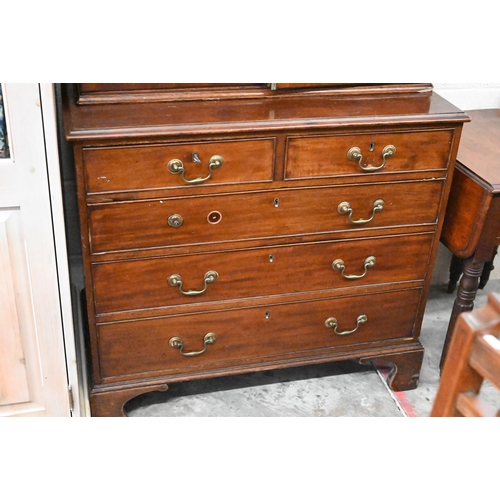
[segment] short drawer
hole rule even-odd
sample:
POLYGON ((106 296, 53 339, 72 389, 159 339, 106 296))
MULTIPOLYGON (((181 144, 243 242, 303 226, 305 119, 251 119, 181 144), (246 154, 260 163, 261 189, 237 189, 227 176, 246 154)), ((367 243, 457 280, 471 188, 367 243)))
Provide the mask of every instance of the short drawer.
POLYGON ((233 365, 242 366, 275 361, 281 358, 299 358, 333 352, 345 346, 361 346, 376 342, 411 338, 421 293, 420 289, 405 290, 334 299, 272 305, 246 309, 239 309, 134 321, 104 324, 98 326, 99 358, 100 371, 103 378, 160 375, 214 370, 233 365))
POLYGON ((95 193, 183 187, 188 186, 269 181, 273 179, 274 152, 275 142, 274 138, 263 139, 211 142, 200 142, 158 145, 144 145, 96 148, 87 148, 83 150, 83 160, 85 171, 87 193, 95 193), (217 166, 210 162, 213 157, 223 157, 223 165, 217 166), (180 160, 170 164, 172 160, 180 160))
POLYGON ((349 135, 338 135, 307 137, 290 137, 287 142, 287 156, 285 174, 285 179, 294 179, 335 176, 344 176, 366 174, 368 180, 373 180, 372 174, 425 171, 430 169, 445 170, 448 163, 453 134, 452 130, 433 130, 431 131, 372 133, 349 135))
POLYGON ((307 244, 279 246, 258 249, 105 263, 97 263, 93 265, 95 309, 97 314, 166 307, 188 304, 327 290, 340 288, 410 281, 424 281, 433 234, 422 234, 307 244))
POLYGON ((430 223, 435 223, 443 184, 440 180, 409 183, 387 183, 354 186, 279 190, 262 192, 139 201, 93 205, 88 207, 91 236, 91 251, 96 253, 195 244, 279 237, 283 236, 334 232, 339 231, 430 223))

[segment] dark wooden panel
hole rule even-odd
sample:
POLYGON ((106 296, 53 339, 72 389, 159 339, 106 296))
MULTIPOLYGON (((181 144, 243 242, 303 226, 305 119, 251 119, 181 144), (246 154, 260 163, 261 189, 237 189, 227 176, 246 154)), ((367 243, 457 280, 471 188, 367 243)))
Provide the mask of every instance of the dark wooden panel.
POLYGON ((210 159, 214 154, 224 157, 224 165, 214 170, 210 178, 201 184, 207 186, 230 183, 239 183, 269 181, 273 179, 273 169, 275 140, 271 138, 256 140, 205 142, 198 142, 177 144, 115 147, 111 148, 85 148, 83 154, 88 193, 179 187, 191 185, 183 181, 181 174, 173 174, 167 168, 169 161, 175 159, 182 160, 185 170, 184 177, 188 180, 207 177, 210 173, 208 167, 210 159), (193 162, 192 153, 197 153, 201 163, 193 162))
POLYGON ((296 235, 316 233, 331 233, 335 231, 356 230, 361 227, 370 228, 429 223, 435 223, 443 184, 439 181, 407 183, 389 183, 341 187, 281 190, 253 193, 191 197, 180 199, 161 199, 101 205, 89 207, 92 253, 123 250, 263 238, 270 238, 285 235, 296 235), (352 224, 346 215, 339 214, 338 207, 341 202, 347 202, 353 207, 353 220, 366 219, 372 214, 374 201, 382 198, 385 203, 384 209, 376 214, 372 221, 361 225, 352 224), (173 214, 180 214, 184 219, 182 226, 175 228, 168 226, 168 218, 173 214), (210 214, 220 213, 220 220, 216 225, 209 222, 210 214))
POLYGON ((95 92, 118 92, 141 91, 176 90, 218 89, 235 88, 267 88, 270 84, 230 83, 79 83, 80 93, 95 92))
POLYGON ((361 94, 369 95, 384 94, 388 95, 399 93, 432 92, 432 84, 393 84, 331 83, 281 83, 277 84, 265 83, 82 83, 76 85, 78 105, 113 104, 134 102, 143 104, 154 101, 161 102, 245 99, 265 98, 269 99, 290 97, 299 92, 305 92, 309 95, 340 94, 356 95, 361 94))
POLYGON ((411 290, 377 294, 370 294, 340 299, 275 305, 263 307, 178 316, 168 318, 108 324, 99 326, 100 364, 101 374, 104 379, 111 377, 166 374, 174 372, 186 372, 212 369, 218 365, 243 364, 257 361, 275 361, 277 357, 293 354, 296 358, 343 346, 367 344, 388 340, 412 338, 414 321, 421 294, 420 288, 411 290), (186 357, 168 344, 173 336, 181 337, 186 352, 202 350, 204 336, 211 331, 218 337, 201 356, 186 357), (338 332, 351 331, 356 327, 358 315, 367 315, 367 322, 360 325, 357 331, 349 335, 336 335, 333 329, 325 326, 325 321, 332 316, 338 320, 338 332))
POLYGON ((432 84, 417 84, 413 83, 403 84, 365 83, 277 83, 272 85, 278 90, 297 90, 301 91, 306 90, 322 89, 323 90, 330 89, 341 90, 347 92, 351 91, 353 93, 357 92, 361 93, 366 92, 371 92, 375 93, 380 92, 392 93, 399 92, 422 92, 426 91, 429 92, 433 89, 432 84))
POLYGON ((391 132, 350 135, 341 135, 314 137, 290 138, 288 141, 285 177, 289 179, 346 175, 355 175, 364 172, 358 165, 358 161, 348 160, 347 153, 353 147, 358 147, 363 155, 362 166, 370 165, 377 167, 383 164, 382 151, 386 146, 393 145, 396 149, 395 155, 387 159, 384 167, 376 172, 365 172, 366 177, 372 178, 379 173, 426 170, 431 169, 446 169, 448 163, 453 134, 453 130, 406 132, 391 132))
POLYGON ((391 283, 425 279, 428 257, 434 234, 428 233, 418 235, 377 238, 272 247, 258 249, 142 260, 97 264, 93 265, 93 272, 96 313, 101 314, 122 311, 163 307, 174 307, 178 305, 306 292, 330 289, 391 283), (181 275, 184 290, 202 290, 204 286, 204 275, 214 269, 219 275, 216 281, 208 284, 207 289, 203 294, 195 296, 184 296, 179 289, 168 285, 168 278, 174 274, 181 275), (369 267, 364 277, 357 279, 348 279, 331 267, 334 260, 344 260, 345 268, 344 274, 360 276, 365 272, 364 263, 371 255, 377 259, 373 267, 369 267))
POLYGON ((306 89, 325 88, 329 88, 333 87, 340 88, 371 86, 373 84, 349 83, 276 83, 274 85, 276 89, 306 89))
POLYGON ((465 258, 473 254, 477 246, 491 201, 491 195, 479 184, 472 179, 461 166, 457 166, 454 174, 441 237, 442 241, 452 253, 460 257, 465 258))
POLYGON ((498 240, 500 236, 500 192, 498 194, 492 197, 487 215, 485 219, 484 226, 475 253, 475 257, 485 262, 488 262, 494 258, 496 254, 495 246, 498 245, 498 240))

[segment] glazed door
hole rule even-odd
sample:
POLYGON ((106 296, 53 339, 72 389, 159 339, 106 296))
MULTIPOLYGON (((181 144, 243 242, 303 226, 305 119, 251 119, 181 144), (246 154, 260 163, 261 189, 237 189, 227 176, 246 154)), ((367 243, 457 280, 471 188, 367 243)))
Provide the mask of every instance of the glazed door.
POLYGON ((71 416, 64 344, 49 184, 39 84, 2 84, 2 114, 0 120, 0 416, 71 416))

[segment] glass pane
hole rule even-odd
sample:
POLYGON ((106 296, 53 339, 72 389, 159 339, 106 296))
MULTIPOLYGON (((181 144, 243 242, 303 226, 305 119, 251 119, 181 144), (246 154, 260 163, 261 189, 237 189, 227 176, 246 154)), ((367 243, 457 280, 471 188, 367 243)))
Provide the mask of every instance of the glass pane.
POLYGON ((5 109, 3 99, 3 89, 0 83, 0 158, 10 158, 8 138, 6 120, 4 109, 5 109))

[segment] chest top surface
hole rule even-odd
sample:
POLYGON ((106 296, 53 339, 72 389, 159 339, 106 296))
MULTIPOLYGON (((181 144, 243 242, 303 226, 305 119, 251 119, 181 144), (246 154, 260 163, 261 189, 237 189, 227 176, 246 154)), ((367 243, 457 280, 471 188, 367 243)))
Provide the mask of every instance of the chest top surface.
POLYGON ((66 136, 68 140, 80 141, 117 139, 117 138, 185 136, 196 134, 251 133, 257 130, 261 132, 288 131, 304 129, 312 130, 324 128, 332 129, 345 127, 425 125, 441 122, 467 122, 467 115, 431 91, 341 95, 333 93, 321 93, 309 94, 302 92, 281 93, 269 96, 241 99, 220 99, 165 101, 152 100, 90 104, 79 104, 76 87, 68 85, 64 87, 65 92, 66 136))
POLYGON ((490 191, 494 193, 500 193, 500 109, 486 109, 484 110, 471 110, 465 112, 471 117, 472 121, 464 125, 457 160, 469 170, 486 183, 490 191))

